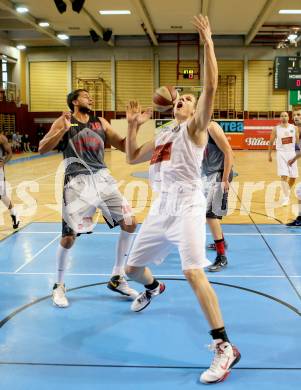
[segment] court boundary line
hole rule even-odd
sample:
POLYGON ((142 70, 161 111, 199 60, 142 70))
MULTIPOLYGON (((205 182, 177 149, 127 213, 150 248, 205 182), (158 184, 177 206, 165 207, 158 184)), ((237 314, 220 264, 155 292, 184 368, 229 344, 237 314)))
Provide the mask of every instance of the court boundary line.
POLYGON ((251 215, 251 212, 248 212, 247 208, 245 206, 239 196, 238 193, 235 192, 233 188, 232 188, 241 204, 248 216, 251 221, 269 250, 272 256, 285 276, 286 276, 287 280, 291 286, 291 287, 296 294, 300 301, 301 301, 301 295, 296 287, 290 278, 285 269, 276 255, 272 248, 267 241, 256 223, 251 215))
MULTIPOLYGON (((262 236, 260 235, 267 236, 301 236, 301 233, 261 233, 263 234, 257 233, 224 233, 224 236, 262 236)), ((49 234, 47 233, 53 234, 57 234, 62 232, 58 231, 20 231, 19 234, 49 234)), ((118 235, 121 233, 119 232, 112 232, 108 231, 110 232, 92 232, 93 235, 118 235)), ((207 232, 209 233, 206 233, 206 236, 211 236, 211 233, 207 232)), ((137 235, 139 233, 134 231, 133 235, 137 235)))
MULTIPOLYGON (((217 275, 211 275, 215 278, 229 278, 227 279, 236 278, 234 279, 241 278, 246 279, 250 278, 259 279, 286 279, 285 275, 221 275, 223 274, 217 275)), ((56 275, 56 272, 21 272, 15 273, 15 271, 0 271, 0 276, 13 275, 21 275, 26 276, 37 275, 46 275, 50 276, 52 275, 56 275)), ((111 277, 111 273, 66 273, 66 276, 86 276, 107 277, 111 277)), ((154 274, 153 276, 157 278, 180 278, 184 276, 181 274, 154 274)), ((301 275, 290 275, 291 278, 301 278, 301 275)), ((210 274, 207 275, 210 280, 210 274)))
POLYGON ((34 255, 30 258, 30 260, 24 263, 14 271, 14 274, 16 274, 27 265, 29 264, 39 256, 45 250, 53 243, 59 238, 61 237, 61 234, 59 234, 47 244, 43 247, 34 255))

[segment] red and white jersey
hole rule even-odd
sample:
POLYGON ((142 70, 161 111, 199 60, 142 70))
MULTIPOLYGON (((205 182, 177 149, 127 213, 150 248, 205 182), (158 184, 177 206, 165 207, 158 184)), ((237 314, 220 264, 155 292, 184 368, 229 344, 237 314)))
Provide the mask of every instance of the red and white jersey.
POLYGON ((171 123, 166 125, 157 136, 155 142, 155 149, 151 159, 149 172, 150 182, 154 191, 161 192, 171 192, 175 189, 180 187, 188 190, 193 187, 195 191, 197 188, 202 189, 201 173, 201 168, 205 147, 198 147, 190 138, 188 132, 188 121, 180 124, 173 120, 171 123))
POLYGON ((277 151, 290 152, 294 152, 295 150, 296 136, 296 129, 294 125, 290 124, 289 123, 287 127, 285 127, 280 125, 276 126, 276 149, 277 151))

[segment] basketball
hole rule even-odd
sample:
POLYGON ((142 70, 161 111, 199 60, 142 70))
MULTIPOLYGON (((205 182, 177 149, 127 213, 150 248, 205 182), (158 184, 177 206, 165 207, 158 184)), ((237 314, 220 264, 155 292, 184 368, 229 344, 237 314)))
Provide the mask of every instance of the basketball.
POLYGON ((161 112, 169 111, 169 110, 173 108, 174 102, 179 98, 179 94, 177 90, 172 86, 162 86, 157 89, 156 90, 153 96, 153 101, 155 110, 161 112))

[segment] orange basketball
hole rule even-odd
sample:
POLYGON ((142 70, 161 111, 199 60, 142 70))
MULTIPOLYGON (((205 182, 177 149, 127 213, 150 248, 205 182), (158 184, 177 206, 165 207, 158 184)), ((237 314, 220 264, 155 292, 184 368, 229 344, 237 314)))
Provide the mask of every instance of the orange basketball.
POLYGON ((153 101, 155 110, 161 112, 163 112, 168 111, 172 109, 175 101, 179 98, 179 94, 177 90, 172 86, 164 86, 157 88, 153 96, 153 101))

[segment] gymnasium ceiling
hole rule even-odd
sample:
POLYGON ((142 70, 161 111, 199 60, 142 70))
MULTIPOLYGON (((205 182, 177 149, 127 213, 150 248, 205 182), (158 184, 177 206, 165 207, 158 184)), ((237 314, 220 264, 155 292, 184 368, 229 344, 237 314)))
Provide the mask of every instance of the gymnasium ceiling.
MULTIPOLYGON (((0 0, 0 37, 10 45, 24 44, 28 47, 47 46, 77 46, 85 42, 90 45, 92 41, 89 34, 91 28, 100 36, 100 40, 92 45, 105 45, 116 46, 126 41, 128 45, 129 39, 138 40, 155 46, 187 37, 192 37, 195 32, 191 24, 192 15, 201 13, 209 15, 215 39, 236 39, 240 44, 251 45, 265 45, 275 47, 279 45, 287 45, 286 39, 289 33, 296 31, 301 27, 301 15, 281 15, 277 12, 281 9, 301 9, 301 0, 86 0, 80 14, 72 11, 72 0, 64 0, 67 6, 67 11, 60 15, 53 0, 22 0, 18 1, 6 0, 0 0), (102 10, 122 9, 131 11, 130 15, 103 16, 98 13, 102 10), (20 14, 15 11, 16 4, 21 4, 27 6, 29 11, 25 14, 20 14), (107 29, 112 30, 112 38, 106 43, 101 38, 107 29), (55 36, 59 32, 65 33, 71 38, 66 41, 62 41, 55 36), (50 23, 50 27, 44 28, 37 25, 40 20, 46 20, 50 23)), ((294 46, 300 46, 301 38, 301 30, 294 46)))

